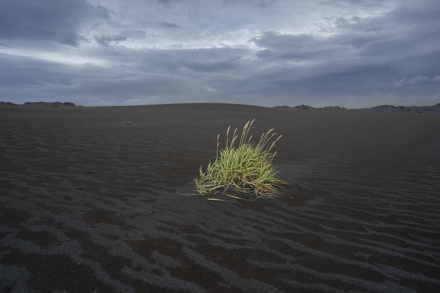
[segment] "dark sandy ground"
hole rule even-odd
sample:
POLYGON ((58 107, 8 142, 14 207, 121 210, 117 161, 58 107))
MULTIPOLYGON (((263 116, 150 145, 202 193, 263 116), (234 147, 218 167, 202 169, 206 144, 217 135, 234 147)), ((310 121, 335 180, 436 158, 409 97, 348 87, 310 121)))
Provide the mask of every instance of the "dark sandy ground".
POLYGON ((440 115, 378 111, 311 111, 216 104, 88 108, 0 107, 0 292, 365 292, 440 292, 440 115), (180 195, 193 191, 199 165, 205 166, 215 155, 217 133, 223 137, 228 126, 241 128, 245 122, 255 118, 254 137, 274 127, 283 137, 277 145, 278 154, 275 160, 281 177, 292 186, 277 198, 267 200, 215 202, 202 197, 180 195))

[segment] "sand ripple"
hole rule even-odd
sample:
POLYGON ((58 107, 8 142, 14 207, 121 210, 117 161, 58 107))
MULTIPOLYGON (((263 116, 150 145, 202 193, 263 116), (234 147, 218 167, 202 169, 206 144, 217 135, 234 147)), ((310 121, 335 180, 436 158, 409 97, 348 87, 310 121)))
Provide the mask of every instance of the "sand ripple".
POLYGON ((368 114, 312 114, 261 108, 237 108, 230 112, 221 109, 200 108, 198 113, 191 110, 162 109, 161 115, 134 106, 132 115, 101 109, 70 109, 63 112, 29 109, 33 113, 5 114, 0 122, 1 141, 0 198, 0 291, 5 292, 120 292, 342 292, 436 292, 440 287, 440 141, 430 129, 440 125, 439 117, 417 118, 412 113, 378 114, 384 125, 408 131, 405 139, 382 140, 383 145, 364 144, 381 136, 359 132, 359 137, 343 136, 338 123, 350 119, 343 130, 355 132, 356 123, 371 125, 368 114), (282 178, 292 185, 275 200, 212 202, 201 197, 180 195, 193 192, 198 167, 215 155, 215 136, 233 121, 240 125, 249 116, 265 122, 257 128, 276 127, 284 136, 280 142, 278 162, 282 178), (324 147, 318 132, 325 123, 334 123, 334 140, 324 147), (419 125, 425 126, 423 133, 416 129, 419 125), (299 121, 313 126, 299 126, 299 121), (339 134, 345 141, 337 140, 339 134))

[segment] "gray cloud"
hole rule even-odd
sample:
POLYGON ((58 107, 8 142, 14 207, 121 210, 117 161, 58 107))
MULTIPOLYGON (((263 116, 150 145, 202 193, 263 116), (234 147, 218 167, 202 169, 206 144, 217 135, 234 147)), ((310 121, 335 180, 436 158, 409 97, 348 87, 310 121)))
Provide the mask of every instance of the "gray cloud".
POLYGON ((164 74, 151 73, 149 74, 141 74, 123 78, 111 79, 101 79, 97 80, 85 79, 76 80, 73 84, 66 87, 59 87, 55 90, 61 94, 85 96, 93 98, 100 97, 100 98, 129 99, 144 97, 158 99, 165 99, 194 90, 190 82, 183 77, 175 76, 164 74))
POLYGON ((45 85, 54 83, 59 84, 69 84, 73 79, 87 76, 80 70, 73 70, 67 66, 58 63, 43 61, 36 59, 21 57, 17 56, 13 57, 2 54, 0 54, 0 64, 2 65, 2 69, 0 72, 0 86, 3 88, 10 87, 19 89, 45 85))
POLYGON ((269 59, 292 59, 298 61, 298 62, 313 59, 321 59, 335 56, 344 49, 342 44, 335 42, 331 39, 309 34, 288 35, 278 34, 274 32, 266 32, 261 36, 252 39, 253 43, 262 48, 256 53, 260 58, 269 59))
POLYGON ((116 43, 120 41, 124 41, 128 38, 125 36, 119 36, 116 35, 112 36, 103 36, 95 37, 95 39, 98 43, 102 45, 107 46, 111 43, 116 43))
POLYGON ((360 107, 386 103, 395 104, 413 104, 438 103, 440 99, 440 70, 437 64, 440 59, 440 19, 440 3, 431 0, 409 1, 380 0, 296 1, 279 0, 275 1, 194 0, 180 1, 170 0, 146 1, 88 0, 43 1, 18 0, 2 3, 0 14, 0 99, 20 103, 30 100, 64 100, 86 105, 112 105, 183 102, 229 102, 273 106, 283 104, 294 106, 303 103, 316 106, 333 105, 360 107))
POLYGON ((183 62, 182 65, 192 70, 202 72, 217 72, 233 70, 236 66, 236 62, 233 61, 235 60, 228 60, 226 61, 219 61, 210 63, 194 61, 187 62, 183 62))
POLYGON ((277 2, 277 0, 221 0, 226 4, 240 4, 245 3, 248 5, 256 5, 261 8, 265 8, 277 2))
POLYGON ((167 5, 180 1, 181 0, 158 0, 159 3, 167 5))
POLYGON ((4 40, 19 39, 38 41, 51 41, 70 46, 78 46, 82 38, 79 32, 82 23, 91 18, 104 18, 108 16, 107 10, 102 7, 97 7, 90 5, 86 0, 70 0, 58 1, 44 0, 38 1, 18 0, 12 1, 2 1, 0 13, 0 38, 4 40))
POLYGON ((182 27, 174 23, 163 21, 161 22, 159 22, 155 23, 156 26, 164 28, 180 28, 182 27))

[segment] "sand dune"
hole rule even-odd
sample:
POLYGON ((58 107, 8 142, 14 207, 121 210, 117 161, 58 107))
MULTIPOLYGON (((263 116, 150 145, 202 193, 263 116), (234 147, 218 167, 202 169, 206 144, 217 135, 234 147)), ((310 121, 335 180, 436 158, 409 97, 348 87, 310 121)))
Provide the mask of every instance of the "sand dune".
POLYGON ((88 108, 57 108, 0 106, 0 292, 229 292, 438 292, 440 283, 440 115, 382 111, 314 111, 221 104, 177 104, 149 106, 88 108), (275 160, 281 177, 292 186, 274 200, 212 202, 203 197, 181 195, 194 192, 193 179, 197 176, 199 167, 215 157, 217 133, 223 138, 227 127, 242 127, 245 122, 255 118, 253 134, 258 135, 274 127, 283 137, 277 145, 278 154, 275 160))

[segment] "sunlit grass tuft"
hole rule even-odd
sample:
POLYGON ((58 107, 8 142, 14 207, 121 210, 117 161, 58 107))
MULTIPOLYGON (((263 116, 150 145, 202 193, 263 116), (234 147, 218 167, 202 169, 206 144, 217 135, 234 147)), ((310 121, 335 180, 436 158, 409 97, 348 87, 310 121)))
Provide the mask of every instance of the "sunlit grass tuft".
POLYGON ((195 179, 196 186, 199 194, 208 196, 221 192, 226 195, 235 198, 241 198, 226 192, 231 190, 237 192, 254 193, 256 197, 271 197, 276 196, 280 187, 287 183, 277 178, 277 172, 272 164, 276 153, 269 153, 282 136, 272 132, 274 129, 262 134, 257 145, 255 145, 251 142, 252 136, 249 137, 249 132, 255 119, 246 123, 241 134, 237 149, 234 145, 237 141, 238 137, 236 128, 233 134, 231 140, 229 140, 230 125, 226 133, 226 148, 219 151, 219 145, 220 133, 217 137, 217 148, 216 159, 213 163, 209 162, 205 173, 201 166, 199 172, 200 178, 195 179), (276 139, 267 147, 268 144, 272 138, 276 139))

